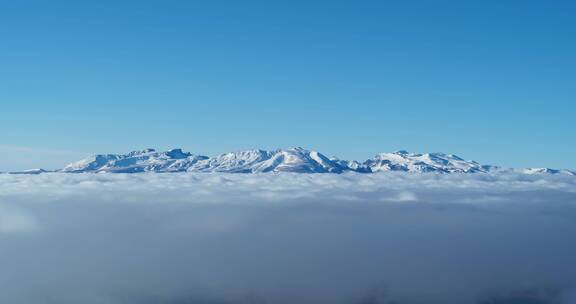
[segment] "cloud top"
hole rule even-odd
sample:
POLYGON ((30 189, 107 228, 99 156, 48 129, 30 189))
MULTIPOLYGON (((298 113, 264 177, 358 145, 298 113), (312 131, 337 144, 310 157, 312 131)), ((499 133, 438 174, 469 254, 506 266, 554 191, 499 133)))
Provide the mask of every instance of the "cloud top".
POLYGON ((507 174, 451 175, 390 173, 367 175, 351 173, 337 175, 325 174, 55 174, 0 176, 0 303, 337 303, 461 304, 500 303, 573 303, 576 274, 572 269, 576 259, 576 179, 572 176, 507 174))

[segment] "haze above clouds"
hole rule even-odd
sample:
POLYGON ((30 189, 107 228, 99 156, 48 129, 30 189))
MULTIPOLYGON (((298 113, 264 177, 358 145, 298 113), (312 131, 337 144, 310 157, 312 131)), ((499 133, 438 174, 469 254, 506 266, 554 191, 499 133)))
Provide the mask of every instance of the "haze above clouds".
POLYGON ((145 303, 349 303, 353 304, 472 303, 575 303, 576 271, 576 178, 568 176, 491 175, 379 174, 340 174, 262 174, 246 175, 224 174, 82 174, 0 175, 0 303, 145 303))

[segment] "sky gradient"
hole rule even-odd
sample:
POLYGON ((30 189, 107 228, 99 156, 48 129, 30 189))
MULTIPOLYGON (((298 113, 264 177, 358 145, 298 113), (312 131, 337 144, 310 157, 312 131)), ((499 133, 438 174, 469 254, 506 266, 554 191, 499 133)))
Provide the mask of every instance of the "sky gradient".
POLYGON ((118 153, 150 147, 161 149, 176 147, 206 155, 252 148, 272 149, 281 147, 302 146, 347 159, 364 160, 379 152, 398 150, 453 153, 482 163, 518 167, 576 168, 575 118, 576 112, 576 4, 566 1, 485 1, 465 4, 461 1, 286 1, 205 1, 13 1, 0 6, 0 171, 45 167, 51 169, 93 153, 118 153))

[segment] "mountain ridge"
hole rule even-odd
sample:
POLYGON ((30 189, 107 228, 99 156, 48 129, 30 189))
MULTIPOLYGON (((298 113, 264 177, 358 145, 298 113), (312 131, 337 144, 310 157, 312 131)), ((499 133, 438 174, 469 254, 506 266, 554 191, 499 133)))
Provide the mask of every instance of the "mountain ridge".
POLYGON ((521 169, 507 168, 490 165, 484 165, 472 160, 466 160, 453 154, 437 153, 413 153, 403 150, 385 153, 380 153, 371 158, 361 162, 353 160, 342 160, 336 157, 328 157, 319 152, 298 147, 285 149, 267 150, 256 149, 230 152, 211 157, 185 152, 181 149, 173 149, 162 152, 151 149, 133 151, 126 154, 99 154, 68 164, 62 169, 51 171, 40 169, 29 170, 17 172, 8 172, 15 174, 38 174, 50 172, 75 173, 132 173, 155 172, 159 173, 192 172, 252 173, 281 172, 306 173, 342 173, 346 172, 373 173, 383 172, 430 173, 450 174, 455 173, 498 173, 509 172, 527 174, 555 174, 576 175, 575 171, 544 168, 525 168, 521 169))

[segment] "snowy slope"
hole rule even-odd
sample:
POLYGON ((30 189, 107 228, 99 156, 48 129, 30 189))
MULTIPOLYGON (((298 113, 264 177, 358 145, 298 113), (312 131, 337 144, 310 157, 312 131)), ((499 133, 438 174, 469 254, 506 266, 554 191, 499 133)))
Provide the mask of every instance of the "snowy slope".
POLYGON ((219 172, 242 173, 273 172, 323 173, 339 173, 346 169, 335 163, 320 153, 300 148, 290 148, 292 149, 270 151, 258 150, 253 150, 234 152, 224 154, 199 162, 188 169, 191 172, 219 172))
POLYGON ((68 165, 62 169, 62 172, 78 173, 85 172, 102 172, 125 173, 152 172, 175 172, 186 171, 190 166, 199 161, 207 159, 209 157, 194 155, 189 153, 185 153, 180 149, 175 149, 165 152, 157 152, 153 149, 147 149, 145 150, 131 152, 125 155, 117 154, 97 155, 68 165))
POLYGON ((391 153, 382 153, 377 155, 373 158, 366 161, 364 165, 369 168, 371 172, 392 171, 417 172, 460 173, 469 173, 488 172, 493 168, 490 166, 484 166, 474 161, 467 161, 453 154, 435 153, 428 153, 424 154, 410 153, 406 151, 398 151, 391 153))

